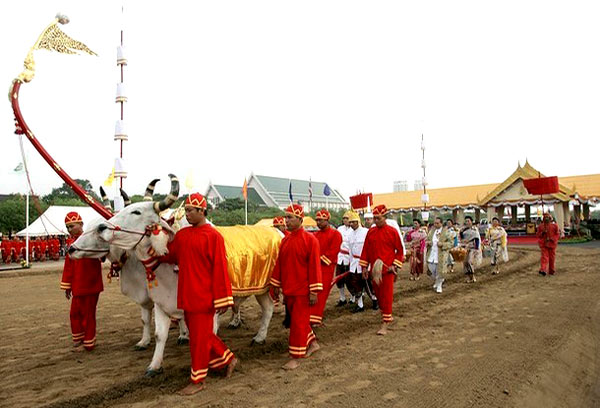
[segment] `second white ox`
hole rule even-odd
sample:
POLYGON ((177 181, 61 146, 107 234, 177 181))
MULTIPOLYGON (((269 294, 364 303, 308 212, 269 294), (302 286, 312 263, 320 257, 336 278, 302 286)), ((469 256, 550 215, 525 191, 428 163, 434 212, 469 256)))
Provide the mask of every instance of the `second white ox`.
MULTIPOLYGON (((75 257, 99 257, 110 251, 115 258, 119 249, 128 253, 132 261, 125 263, 123 273, 129 262, 129 268, 136 270, 128 282, 126 295, 137 301, 142 307, 142 319, 145 324, 150 315, 143 306, 143 299, 148 296, 155 307, 156 345, 152 361, 147 370, 147 374, 152 375, 162 371, 163 355, 171 318, 183 319, 183 311, 177 308, 177 274, 174 270, 174 265, 160 264, 155 271, 156 280, 155 285, 147 281, 146 274, 140 271, 139 265, 149 258, 149 254, 151 247, 157 256, 164 255, 167 251, 167 244, 173 233, 168 224, 158 214, 173 204, 177 198, 179 185, 175 176, 171 176, 171 193, 162 202, 142 202, 131 204, 109 220, 100 222, 75 241, 69 253, 75 257), (146 227, 156 224, 160 225, 164 233, 145 235, 146 227)), ((273 303, 266 288, 254 296, 262 309, 261 326, 251 342, 261 344, 265 342, 273 310, 273 303)), ((240 296, 234 293, 233 315, 228 327, 235 328, 241 326, 240 306, 250 295, 240 296)), ((147 341, 145 329, 144 337, 140 343, 147 341)), ((219 321, 215 320, 215 332, 219 321)), ((261 257, 270 252, 265 250, 261 257)), ((235 271, 229 270, 230 276, 235 271)), ((270 263, 274 265, 275 259, 270 263)))

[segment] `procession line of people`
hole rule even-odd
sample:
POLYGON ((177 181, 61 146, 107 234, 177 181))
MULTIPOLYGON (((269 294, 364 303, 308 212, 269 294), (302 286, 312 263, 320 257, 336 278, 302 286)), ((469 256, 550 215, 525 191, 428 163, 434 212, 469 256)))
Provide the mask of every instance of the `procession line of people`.
MULTIPOLYGON (((361 224, 360 216, 354 210, 344 213, 343 225, 336 229, 330 225, 331 214, 324 208, 316 213, 318 230, 313 234, 303 228, 304 211, 302 206, 293 203, 285 210, 285 217, 274 218, 273 226, 281 230, 283 236, 270 282, 272 299, 278 303, 281 294, 289 316, 288 361, 281 367, 291 371, 299 366, 301 359, 309 357, 321 348, 313 328, 323 325, 326 301, 335 282, 340 296, 336 306, 346 305, 345 286, 350 291, 354 314, 364 311, 364 294, 371 296, 373 308, 381 312, 381 325, 376 334, 385 336, 394 320, 393 311, 394 285, 406 256, 410 256, 410 280, 419 280, 425 270, 433 281, 433 290, 442 294, 444 282, 453 265, 452 251, 463 252, 463 266, 468 282, 475 282, 475 268, 481 264, 482 238, 471 217, 467 216, 463 227, 458 232, 452 221, 437 217, 427 231, 419 220, 415 220, 413 229, 405 235, 410 250, 405 254, 403 239, 398 227, 387 220, 388 211, 384 204, 373 207, 373 213, 365 214, 365 228, 361 224)), ((213 331, 213 318, 234 305, 223 236, 207 221, 207 203, 204 196, 195 192, 185 199, 185 214, 190 227, 179 230, 168 246, 168 254, 159 258, 160 262, 177 264, 179 269, 177 307, 183 310, 190 337, 190 383, 180 393, 190 395, 202 390, 209 370, 224 370, 227 378, 231 375, 238 361, 235 355, 213 331)), ((96 343, 96 326, 95 315, 99 294, 102 290, 101 261, 97 259, 73 260, 67 254, 60 286, 68 299, 72 299, 70 315, 74 350, 93 350, 96 343)), ((542 252, 540 275, 554 274, 555 251, 559 233, 550 216, 546 214, 537 234, 542 252)), ((492 252, 493 274, 499 273, 499 263, 508 261, 507 234, 495 217, 486 237, 492 252)), ((65 223, 73 240, 84 231, 81 216, 74 212, 67 215, 65 223)))

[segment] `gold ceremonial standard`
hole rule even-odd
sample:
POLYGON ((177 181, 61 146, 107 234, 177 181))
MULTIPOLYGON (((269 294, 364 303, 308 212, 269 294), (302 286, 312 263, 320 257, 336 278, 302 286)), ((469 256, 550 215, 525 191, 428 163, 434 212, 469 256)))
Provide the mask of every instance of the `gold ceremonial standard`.
POLYGON ((40 35, 35 43, 29 51, 24 61, 24 71, 16 78, 22 82, 30 82, 33 78, 35 74, 35 64, 33 56, 34 51, 40 49, 44 49, 61 53, 72 54, 76 54, 76 51, 82 51, 92 55, 97 55, 83 43, 73 39, 66 34, 59 28, 58 23, 66 25, 69 21, 68 17, 61 15, 57 15, 53 22, 47 26, 45 30, 40 35))
POLYGON ((233 226, 229 227, 215 227, 224 238, 228 265, 228 270, 231 282, 233 295, 238 296, 246 296, 263 293, 268 290, 270 278, 278 256, 281 235, 272 227, 250 226, 233 226))

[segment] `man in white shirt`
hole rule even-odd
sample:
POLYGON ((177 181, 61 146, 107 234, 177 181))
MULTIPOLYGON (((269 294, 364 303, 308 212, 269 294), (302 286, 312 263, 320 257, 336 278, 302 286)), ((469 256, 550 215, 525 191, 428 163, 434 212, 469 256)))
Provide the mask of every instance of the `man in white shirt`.
MULTIPOLYGON (((349 271, 350 260, 348 244, 348 235, 351 230, 349 223, 349 215, 350 211, 347 211, 342 218, 343 224, 339 226, 337 230, 342 234, 342 243, 338 255, 336 271, 336 276, 337 276, 349 271)), ((339 280, 336 284, 339 291, 339 300, 336 307, 340 307, 347 304, 344 286, 345 282, 345 278, 339 280)))
POLYGON ((359 263, 368 229, 361 226, 360 223, 360 218, 358 214, 352 211, 349 218, 349 222, 351 229, 348 235, 348 244, 350 255, 349 275, 347 281, 348 288, 351 294, 355 298, 356 304, 351 313, 364 312, 363 296, 363 292, 365 285, 365 281, 362 275, 362 268, 359 263))

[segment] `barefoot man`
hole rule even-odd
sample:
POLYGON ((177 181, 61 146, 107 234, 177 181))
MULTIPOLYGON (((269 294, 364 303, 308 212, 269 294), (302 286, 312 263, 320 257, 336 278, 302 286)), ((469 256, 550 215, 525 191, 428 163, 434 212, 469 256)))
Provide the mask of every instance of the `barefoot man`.
POLYGON ((365 279, 368 277, 369 265, 375 285, 375 290, 381 311, 383 320, 381 328, 376 334, 383 335, 387 334, 388 327, 393 321, 392 311, 393 299, 393 286, 397 275, 402 267, 402 263, 404 259, 404 251, 400 236, 397 230, 393 227, 387 224, 386 219, 387 209, 385 205, 378 205, 373 210, 374 220, 376 227, 370 228, 367 234, 360 259, 360 263, 365 279))
POLYGON ((289 340, 289 350, 290 360, 282 368, 292 370, 299 366, 299 359, 308 357, 320 348, 310 325, 310 306, 317 304, 317 294, 323 290, 319 242, 313 235, 305 231, 302 225, 304 214, 303 208, 299 205, 293 204, 286 209, 286 224, 290 234, 282 240, 278 257, 271 279, 271 284, 277 297, 282 290, 284 296, 285 304, 291 315, 291 320, 289 340))
POLYGON ((233 305, 232 291, 228 273, 224 239, 218 231, 206 221, 207 203, 205 197, 198 193, 193 193, 188 196, 185 202, 186 219, 191 226, 180 229, 168 246, 169 253, 161 258, 161 262, 179 264, 179 273, 177 295, 177 308, 184 310, 185 321, 189 330, 191 361, 191 383, 179 392, 183 395, 192 395, 204 389, 204 383, 209 368, 217 371, 226 367, 226 378, 230 377, 238 360, 219 337, 213 333, 214 313, 222 314, 233 305))
MULTIPOLYGON (((101 263, 99 259, 84 258, 76 260, 67 255, 65 257, 64 267, 60 285, 61 289, 65 290, 65 295, 68 300, 72 297, 70 312, 70 319, 74 351, 81 351, 84 347, 88 352, 94 349, 96 342, 96 309, 99 293, 103 291, 103 285, 101 269, 101 263)), ((77 212, 70 212, 66 215, 65 222, 66 227, 73 240, 83 234, 83 220, 77 212)))

